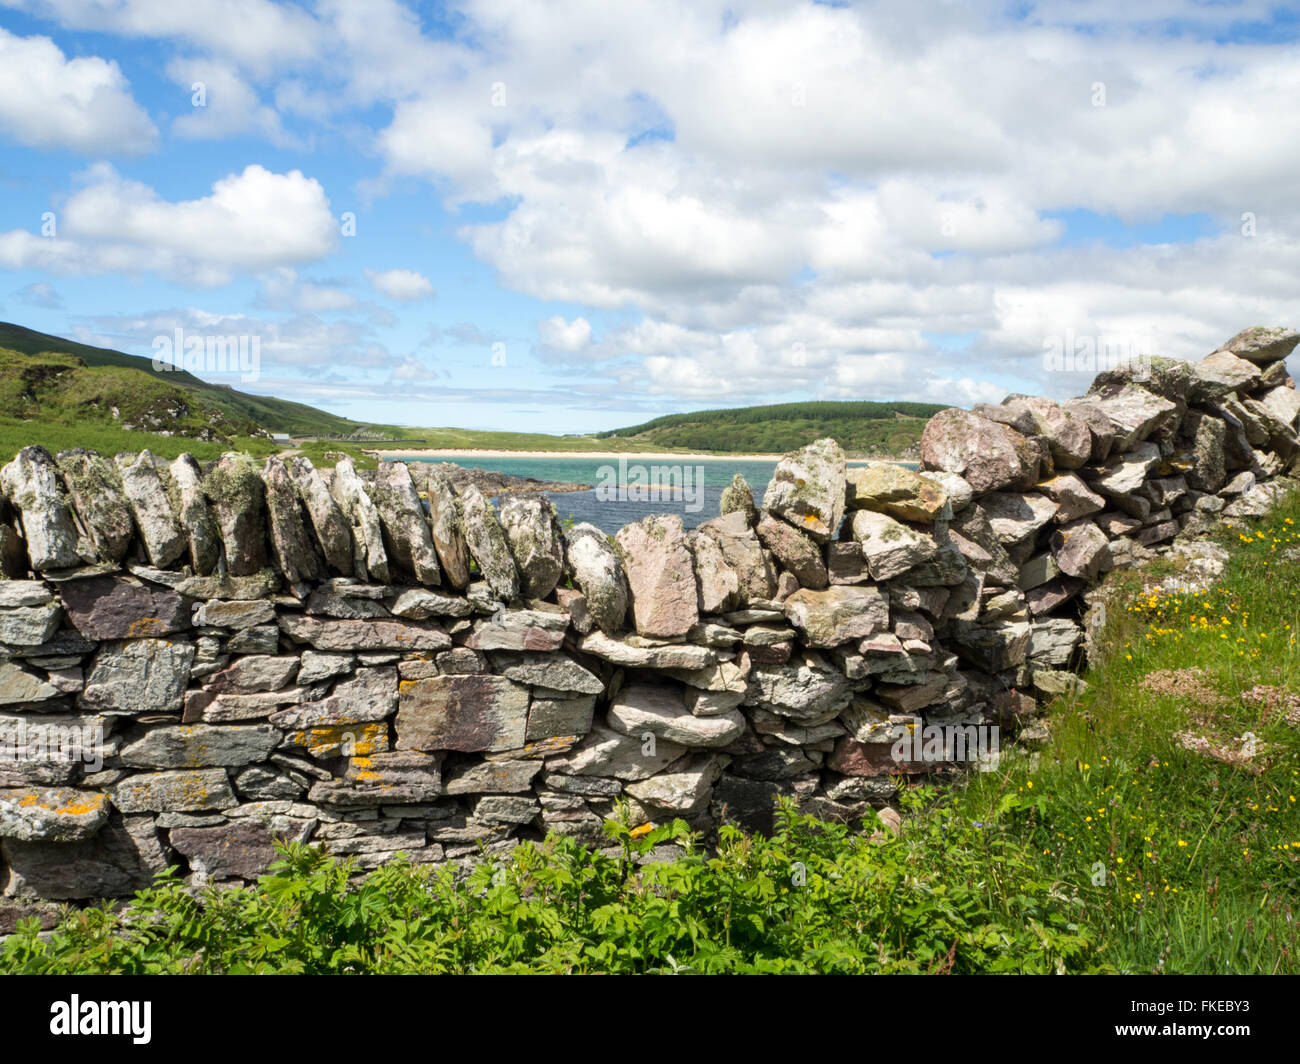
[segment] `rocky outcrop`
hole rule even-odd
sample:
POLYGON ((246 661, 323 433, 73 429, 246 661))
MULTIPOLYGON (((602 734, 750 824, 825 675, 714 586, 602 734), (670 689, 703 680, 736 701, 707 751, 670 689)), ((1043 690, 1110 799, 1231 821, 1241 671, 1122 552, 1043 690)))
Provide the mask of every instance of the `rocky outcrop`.
POLYGON ((0 473, 0 886, 9 897, 57 900, 129 895, 171 863, 192 883, 251 880, 273 860, 277 839, 306 840, 372 867, 404 851, 416 862, 459 861, 555 830, 598 845, 616 799, 645 822, 679 816, 706 833, 729 819, 758 830, 771 825, 773 795, 788 794, 805 810, 850 821, 894 797, 895 780, 970 766, 954 752, 919 760, 899 744, 920 724, 1011 733, 1035 715, 1037 700, 1075 687, 1074 670, 1095 645, 1091 590, 1109 569, 1174 549, 1191 575, 1217 572, 1219 547, 1199 537, 1215 519, 1265 514, 1300 461, 1300 402, 1281 361, 1300 337, 1290 330, 1246 330, 1199 363, 1162 360, 1105 371, 1085 397, 1060 403, 1026 396, 936 415, 925 430, 919 471, 879 463, 848 469, 835 442, 820 440, 781 459, 760 508, 741 478, 726 490, 719 515, 686 532, 678 518, 650 517, 609 536, 589 524, 562 530, 549 502, 517 495, 497 509, 473 484, 457 490, 444 470, 385 463, 376 472, 228 455, 204 469, 188 455, 164 465, 149 456, 22 450, 0 473))

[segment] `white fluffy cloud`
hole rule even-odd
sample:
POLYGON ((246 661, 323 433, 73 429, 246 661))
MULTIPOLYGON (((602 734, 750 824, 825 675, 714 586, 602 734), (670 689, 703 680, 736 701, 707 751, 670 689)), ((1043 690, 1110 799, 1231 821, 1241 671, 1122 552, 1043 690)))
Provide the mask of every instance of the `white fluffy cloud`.
POLYGON ((228 64, 211 60, 177 59, 168 63, 167 74, 181 89, 183 97, 190 101, 190 109, 173 120, 172 129, 179 136, 189 139, 222 139, 247 133, 260 136, 278 146, 292 146, 295 142, 284 130, 279 114, 274 108, 262 103, 253 87, 228 64))
POLYGON ((382 295, 399 302, 413 302, 431 299, 435 296, 435 290, 431 280, 417 272, 405 269, 392 269, 384 271, 365 271, 373 288, 382 295))
POLYGON ((66 273, 122 272, 127 273, 155 272, 199 285, 226 284, 240 271, 257 272, 319 260, 335 247, 338 227, 321 184, 297 171, 279 175, 255 164, 215 182, 209 197, 170 203, 144 184, 126 180, 110 166, 98 163, 83 175, 84 183, 56 212, 57 237, 39 237, 20 229, 0 234, 0 264, 12 269, 34 268, 66 273))
POLYGON ((128 84, 117 64, 97 57, 68 58, 48 37, 21 38, 0 27, 0 136, 37 148, 67 149, 82 154, 117 153, 131 155, 149 151, 157 143, 157 130, 145 111, 134 101, 128 84))
MULTIPOLYGON (((1043 342, 1066 333, 1131 336, 1165 354, 1199 356, 1246 323, 1292 321, 1300 242, 1300 198, 1291 147, 1300 136, 1300 49, 1288 42, 1232 43, 1234 28, 1274 17, 1265 0, 1204 4, 1043 1, 1010 16, 1000 0, 895 0, 849 5, 732 0, 525 3, 520 0, 467 0, 439 16, 395 0, 322 0, 310 7, 232 0, 0 0, 57 19, 63 26, 168 40, 185 50, 167 69, 175 82, 209 81, 208 112, 182 114, 170 128, 185 137, 261 136, 280 144, 315 121, 375 152, 379 174, 363 174, 357 189, 372 195, 420 180, 462 219, 456 234, 508 289, 553 304, 538 314, 536 354, 597 402, 604 393, 744 401, 789 395, 975 401, 1013 389, 1066 394, 1081 383, 1044 373, 1043 342), (1207 235, 1127 248, 1060 243, 1081 210, 1135 224, 1193 214, 1207 235), (1244 214, 1256 219, 1256 236, 1241 234, 1244 214)), ((266 305, 309 315, 363 310, 344 286, 303 281, 291 269, 329 253, 335 228, 319 184, 253 167, 190 203, 172 203, 111 173, 97 174, 61 208, 59 239, 0 232, 0 262, 60 271, 154 271, 214 285, 245 271, 279 271, 260 290, 266 305)), ((397 303, 432 298, 434 282, 410 269, 366 272, 371 288, 397 303)), ((127 91, 115 66, 89 68, 116 92, 127 91)))
POLYGON ((128 37, 168 39, 192 45, 261 70, 309 59, 324 43, 320 25, 311 15, 296 6, 278 4, 265 0, 149 0, 0 0, 6 6, 22 9, 41 17, 52 18, 69 29, 94 31, 128 37))

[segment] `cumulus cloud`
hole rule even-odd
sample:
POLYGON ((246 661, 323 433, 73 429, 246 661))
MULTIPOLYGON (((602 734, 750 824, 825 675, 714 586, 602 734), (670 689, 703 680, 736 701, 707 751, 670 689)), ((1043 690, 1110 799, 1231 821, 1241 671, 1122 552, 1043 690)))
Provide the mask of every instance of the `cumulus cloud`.
POLYGON ((781 395, 793 389, 826 396, 985 399, 1015 387, 1061 392, 1078 385, 1044 374, 1043 341, 1068 329, 1149 334, 1169 354, 1197 355, 1249 320, 1285 320, 1292 309, 1281 295, 1259 296, 1260 273, 1292 261, 1300 244, 1300 196, 1286 147, 1300 132, 1300 116, 1287 102, 1300 76, 1292 46, 1220 43, 1229 20, 1270 17, 1262 3, 1188 14, 1178 6, 1040 4, 1016 21, 995 6, 916 3, 842 6, 703 3, 680 9, 632 0, 609 15, 575 2, 541 16, 513 6, 471 4, 465 13, 489 47, 446 56, 429 81, 411 82, 376 144, 392 174, 422 174, 452 207, 468 201, 495 204, 496 217, 463 225, 458 233, 510 288, 542 300, 644 315, 640 325, 571 340, 563 318, 540 324, 537 354, 550 364, 618 366, 606 380, 689 397, 781 395), (1135 223, 1188 214, 1208 218, 1208 235, 1169 246, 1062 248, 1067 213, 1081 210, 1135 223), (1235 232, 1245 210, 1269 216, 1269 238, 1249 242, 1235 232), (1216 293, 1206 293, 1205 261, 1218 261, 1216 293))
POLYGON ((190 101, 190 110, 173 119, 172 131, 182 138, 202 140, 223 139, 243 134, 259 136, 280 147, 293 147, 298 142, 287 134, 276 109, 262 103, 253 87, 228 64, 209 59, 174 59, 167 65, 167 73, 190 101))
POLYGON ((68 58, 48 37, 21 38, 0 27, 0 135, 24 145, 44 149, 65 149, 82 154, 140 154, 155 148, 158 132, 148 115, 133 99, 129 84, 116 63, 96 57, 68 58))
POLYGON ((319 22, 297 6, 276 4, 270 0, 186 0, 184 4, 168 0, 4 0, 4 5, 23 9, 37 16, 51 19, 70 29, 92 31, 132 38, 166 39, 193 45, 256 69, 267 70, 276 64, 288 65, 311 58, 324 43, 319 22))
POLYGON ((0 234, 0 264, 12 269, 33 268, 65 273, 154 272, 198 285, 225 285, 240 271, 258 272, 318 260, 334 249, 338 229, 322 185, 296 170, 279 175, 255 164, 215 182, 210 195, 197 200, 168 202, 147 186, 124 178, 108 164, 97 164, 83 175, 84 183, 58 210, 58 235, 47 239, 19 229, 0 234))
POLYGON ((434 286, 428 278, 415 271, 403 269, 392 269, 384 271, 367 270, 366 274, 373 288, 382 295, 399 302, 413 302, 431 299, 435 296, 434 286))
MULTIPOLYGON (((740 402, 799 395, 975 401, 1022 389, 1067 395, 1082 383, 1044 370, 1043 343, 1068 332, 1147 339, 1160 354, 1199 356, 1246 323, 1289 321, 1300 250, 1300 187, 1293 178, 1300 68, 1294 43, 1236 39, 1234 28, 1274 17, 1264 0, 1215 5, 1041 2, 1010 13, 997 0, 886 0, 868 5, 774 4, 767 0, 702 0, 685 6, 638 0, 605 6, 569 0, 543 6, 468 0, 440 21, 395 0, 323 0, 309 9, 254 0, 202 0, 184 13, 160 0, 3 0, 76 28, 171 40, 187 55, 167 68, 178 85, 206 70, 213 89, 207 114, 185 112, 171 128, 185 137, 263 136, 276 144, 314 122, 338 128, 379 160, 355 187, 376 194, 421 183, 455 216, 452 231, 510 290, 551 305, 518 317, 539 319, 534 354, 594 405, 615 393, 740 402), (1135 225, 1188 216, 1197 233, 1120 247, 1080 241, 1091 215, 1135 225)), ((301 316, 370 313, 342 286, 277 275, 328 255, 336 229, 318 183, 251 167, 202 200, 173 204, 111 172, 98 173, 62 207, 59 239, 0 232, 0 265, 64 272, 156 272, 216 285, 244 271, 273 274, 259 296, 267 305, 301 316)), ((432 280, 398 268, 366 273, 372 289, 399 304, 433 297, 432 280)), ((486 335, 450 326, 420 342, 478 344, 486 335)), ((118 70, 106 63, 96 74, 125 93, 118 70)))

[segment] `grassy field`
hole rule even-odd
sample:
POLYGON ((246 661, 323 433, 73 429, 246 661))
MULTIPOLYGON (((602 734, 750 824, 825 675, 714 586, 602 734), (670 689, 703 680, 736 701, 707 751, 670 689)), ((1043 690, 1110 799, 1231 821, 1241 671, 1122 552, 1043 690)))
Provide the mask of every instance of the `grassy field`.
POLYGON ((1003 772, 979 775, 959 793, 952 812, 968 821, 992 822, 1033 850, 1042 873, 1054 875, 1097 944, 1095 962, 1123 972, 1300 972, 1296 903, 1300 893, 1300 497, 1291 496, 1267 520, 1225 527, 1221 536, 1234 553, 1226 577, 1207 592, 1148 592, 1137 573, 1119 575, 1120 609, 1111 609, 1106 641, 1110 657, 1086 674, 1090 689, 1051 707, 1052 744, 1037 757, 1012 759, 1003 772))
POLYGON ((947 790, 915 783, 903 791, 904 825, 898 837, 871 821, 854 830, 781 811, 781 829, 771 840, 724 828, 717 852, 701 851, 680 822, 650 827, 614 820, 605 825, 615 852, 602 854, 555 836, 480 865, 468 878, 398 862, 358 880, 350 866, 300 846, 252 889, 203 890, 197 898, 172 878, 139 896, 129 917, 102 907, 71 914, 52 936, 42 937, 31 920, 5 944, 0 972, 919 972, 1300 973, 1300 941, 1295 910, 1300 874, 1300 579, 1300 497, 1291 497, 1267 520, 1223 530, 1235 553, 1225 578, 1207 592, 1152 594, 1138 573, 1117 579, 1106 642, 1112 651, 1086 674, 1088 689, 1047 708, 1052 740, 1042 751, 1005 751, 998 767, 947 790), (650 850, 674 843, 674 859, 642 863, 650 850))

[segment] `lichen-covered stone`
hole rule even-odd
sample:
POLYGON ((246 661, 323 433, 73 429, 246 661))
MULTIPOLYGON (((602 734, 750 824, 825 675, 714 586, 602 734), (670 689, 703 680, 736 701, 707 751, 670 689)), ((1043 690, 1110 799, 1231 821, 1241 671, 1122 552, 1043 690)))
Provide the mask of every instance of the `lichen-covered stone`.
POLYGON ((352 569, 359 578, 386 583, 390 580, 387 554, 384 545, 379 514, 351 460, 344 458, 337 463, 330 484, 330 493, 351 525, 351 541, 353 549, 352 569))
POLYGON ((948 503, 947 493, 939 483, 895 463, 885 462, 874 462, 864 466, 848 468, 846 472, 847 490, 846 505, 849 510, 864 509, 879 510, 901 519, 922 522, 932 521, 943 513, 948 503))
POLYGON ((100 559, 115 562, 120 561, 128 551, 134 532, 134 523, 123 493, 121 480, 114 466, 102 458, 97 452, 83 448, 61 451, 58 456, 58 467, 68 491, 68 495, 81 526, 90 537, 100 559))
POLYGON ((192 724, 150 728, 144 735, 124 747, 119 755, 123 765, 136 768, 161 769, 202 768, 212 766, 239 767, 263 761, 280 744, 281 732, 267 725, 221 725, 192 724))
POLYGON ((1227 480, 1226 454, 1227 450, 1227 428, 1222 420, 1193 410, 1185 419, 1182 429, 1185 435, 1191 438, 1192 467, 1188 472, 1188 480, 1198 491, 1217 492, 1224 487, 1227 480))
MULTIPOLYGON (((707 534, 692 530, 686 534, 692 554, 698 592, 698 606, 700 614, 721 613, 737 608, 740 602, 738 576, 727 562, 717 541, 707 534)), ((783 528, 789 528, 781 522, 783 528)))
POLYGON ((470 554, 495 595, 507 604, 520 597, 520 580, 505 531, 490 501, 473 485, 468 485, 460 496, 463 529, 470 554))
POLYGON ((11 462, 0 469, 0 491, 18 509, 31 568, 37 571, 65 569, 78 565, 82 560, 78 550, 78 536, 71 511, 61 492, 57 468, 51 455, 41 446, 24 447, 11 462))
POLYGON ((382 650, 386 649, 412 651, 445 649, 451 645, 451 639, 445 630, 435 624, 381 620, 323 620, 308 616, 281 615, 278 619, 280 630, 296 642, 309 644, 317 650, 340 651, 382 650))
POLYGON ((10 661, 0 661, 0 706, 16 707, 21 708, 60 699, 63 692, 39 676, 10 661))
POLYGON ((739 586, 739 607, 743 607, 751 601, 771 599, 777 592, 777 576, 754 530, 749 525, 744 514, 736 511, 702 523, 697 531, 715 540, 727 564, 736 575, 739 586))
POLYGON ((212 506, 223 545, 227 572, 234 577, 251 575, 267 566, 265 503, 266 488, 258 468, 251 458, 243 454, 229 453, 222 456, 203 479, 203 493, 212 506))
POLYGON ((190 611, 186 600, 176 592, 149 585, 132 577, 116 576, 101 576, 68 582, 62 589, 62 598, 70 621, 86 638, 98 641, 163 636, 190 628, 190 611))
POLYGON ((525 744, 529 699, 527 688, 500 675, 433 676, 423 680, 405 681, 401 684, 396 722, 398 750, 439 751, 500 751, 521 747, 525 744))
POLYGON ((323 560, 319 558, 309 535, 295 485, 283 461, 276 456, 267 459, 262 474, 264 483, 270 545, 279 570, 290 584, 297 585, 320 580, 325 576, 323 560))
POLYGON ((764 494, 764 506, 767 511, 807 533, 820 543, 825 543, 835 536, 844 513, 846 486, 846 464, 843 450, 834 439, 825 438, 782 456, 764 494))
POLYGON ((1285 359, 1300 341, 1300 331, 1291 328, 1254 326, 1235 335, 1222 346, 1224 350, 1256 365, 1265 366, 1285 359))
POLYGON ((82 707, 111 715, 135 715, 180 712, 196 650, 192 642, 168 639, 143 638, 124 641, 113 641, 102 644, 94 657, 89 675, 79 700, 82 707))
POLYGON ((33 647, 41 645, 53 636, 58 629, 62 611, 57 603, 49 602, 41 605, 11 607, 0 611, 0 644, 19 647, 33 647))
POLYGON ((429 464, 426 468, 425 480, 431 535, 448 586, 455 590, 464 590, 471 581, 470 555, 463 528, 463 521, 459 499, 445 471, 439 466, 429 464))
POLYGON ((1095 581, 1104 569, 1109 568, 1111 559, 1109 539, 1095 523, 1086 519, 1080 519, 1062 526, 1053 533, 1051 541, 1053 555, 1062 572, 1069 576, 1095 581))
POLYGON ((1090 489, 1078 475, 1071 473, 1062 473, 1039 483, 1036 489, 1058 506, 1053 519, 1058 523, 1065 523, 1093 513, 1099 512, 1105 508, 1105 499, 1090 489))
POLYGON ((113 791, 113 804, 124 813, 149 812, 184 812, 227 809, 238 804, 226 771, 220 768, 133 774, 117 784, 113 791))
POLYGON ((687 747, 650 733, 648 737, 625 734, 597 722, 581 743, 567 754, 546 760, 546 772, 575 777, 607 777, 630 782, 647 779, 667 767, 687 752, 687 747))
POLYGON ((187 452, 177 457, 169 467, 172 487, 176 500, 176 515, 187 540, 190 563, 195 573, 201 576, 209 575, 218 565, 221 554, 220 531, 210 505, 203 491, 203 477, 197 461, 187 452))
POLYGON ((379 513, 390 557, 403 570, 421 584, 438 585, 441 581, 441 571, 428 523, 408 467, 402 462, 381 462, 370 493, 379 513))
POLYGON ((63 788, 24 787, 0 789, 0 837, 28 841, 64 842, 89 838, 97 832, 107 820, 111 809, 107 795, 101 792, 63 788))
POLYGON ((562 645, 568 625, 568 614, 541 609, 503 609, 499 614, 475 621, 470 635, 464 639, 464 646, 474 650, 553 651, 562 645))
POLYGON ((720 515, 738 512, 743 514, 747 523, 753 526, 758 516, 752 489, 743 476, 738 473, 733 475, 732 481, 721 493, 719 508, 720 515))
POLYGON ((846 677, 815 652, 810 651, 793 658, 787 664, 755 666, 750 672, 745 697, 745 704, 759 707, 805 725, 821 724, 834 718, 848 706, 852 699, 852 687, 846 677))
POLYGON ((673 639, 684 635, 698 622, 698 591, 695 579, 692 555, 679 517, 675 515, 651 515, 634 524, 624 526, 615 536, 629 585, 633 619, 639 635, 673 639))
POLYGON ((307 458, 299 456, 291 460, 289 472, 296 485, 326 562, 337 574, 351 576, 354 570, 354 555, 350 522, 331 493, 326 481, 307 458))
POLYGON ((1129 383, 1112 396, 1098 400, 1098 404, 1111 422, 1115 433, 1114 449, 1121 452, 1131 450, 1157 431, 1170 425, 1178 415, 1179 408, 1176 402, 1161 397, 1137 384, 1129 383))
POLYGON ((708 717, 695 716, 686 706, 681 688, 654 684, 635 684, 623 689, 611 702, 608 718, 610 728, 633 737, 642 738, 647 732, 661 739, 687 747, 722 748, 741 736, 745 729, 745 719, 736 709, 708 717))
POLYGON ((829 575, 819 546, 810 536, 784 521, 775 520, 765 511, 757 522, 756 531, 761 542, 772 553, 783 568, 794 575, 802 587, 816 589, 826 588, 829 583, 829 575))
POLYGON ((166 569, 185 553, 188 542, 175 513, 172 502, 158 469, 154 456, 146 449, 135 455, 117 455, 115 462, 131 512, 152 565, 166 569))
POLYGON ((883 594, 876 587, 838 586, 824 590, 801 589, 786 599, 783 605, 786 616, 801 633, 805 646, 827 648, 866 638, 889 626, 889 605, 883 594))
POLYGON ((962 476, 976 493, 1028 485, 1038 479, 1040 459, 1026 437, 1009 426, 968 411, 953 408, 941 411, 929 419, 921 437, 922 469, 956 473, 962 476))
POLYGON ((701 669, 717 664, 717 654, 707 647, 690 644, 675 644, 635 646, 623 640, 616 640, 598 631, 585 636, 578 645, 582 652, 620 666, 638 668, 661 669, 701 669))
POLYGON ((588 523, 578 523, 564 532, 566 567, 583 592, 588 612, 594 624, 607 634, 616 634, 622 629, 628 608, 628 587, 623 565, 611 542, 601 530, 588 523))
POLYGON ((498 652, 490 656, 494 673, 526 685, 544 688, 554 691, 594 694, 604 693, 604 685, 600 677, 573 659, 563 654, 523 653, 518 654, 498 652))
POLYGON ((554 505, 544 497, 512 496, 504 501, 500 509, 500 519, 506 533, 509 547, 520 577, 522 594, 527 598, 545 599, 554 590, 564 570, 564 539, 554 505))
POLYGON ((1008 546, 1022 543, 1030 538, 1054 519, 1059 511, 1059 505, 1046 495, 1035 492, 1012 493, 995 492, 985 495, 980 501, 994 534, 1000 542, 1008 546))
POLYGON ((854 538, 859 544, 872 578, 881 581, 899 577, 914 567, 930 560, 938 553, 938 545, 933 536, 910 527, 883 513, 870 510, 859 510, 854 512, 851 525, 854 538))

